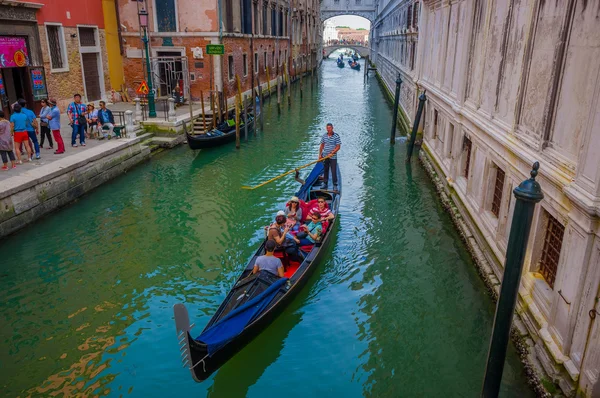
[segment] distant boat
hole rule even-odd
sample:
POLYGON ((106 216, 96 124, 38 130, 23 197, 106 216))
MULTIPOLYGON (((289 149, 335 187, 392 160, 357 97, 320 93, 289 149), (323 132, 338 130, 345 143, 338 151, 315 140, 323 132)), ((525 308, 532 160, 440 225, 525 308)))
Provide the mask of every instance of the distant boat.
POLYGON ((350 60, 348 60, 348 63, 351 69, 358 70, 360 70, 360 64, 358 62, 350 60))
POLYGON ((355 62, 356 61, 360 58, 359 57, 355 52, 352 56, 352 58, 355 62))
POLYGON ((341 59, 338 59, 337 62, 337 66, 340 68, 344 68, 345 64, 344 63, 341 59))

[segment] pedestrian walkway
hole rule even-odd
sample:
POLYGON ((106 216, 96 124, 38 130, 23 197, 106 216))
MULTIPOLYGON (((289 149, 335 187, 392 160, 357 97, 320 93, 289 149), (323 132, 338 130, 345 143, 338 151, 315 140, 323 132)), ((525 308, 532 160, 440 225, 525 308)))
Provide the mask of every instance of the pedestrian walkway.
MULTIPOLYGON (((65 153, 58 155, 53 153, 57 148, 56 142, 53 149, 48 149, 50 144, 46 141, 43 148, 40 147, 40 159, 34 159, 31 162, 25 161, 27 155, 25 151, 22 156, 23 163, 17 165, 17 169, 10 169, 7 171, 0 170, 0 186, 6 180, 13 177, 29 173, 32 171, 48 167, 48 165, 54 162, 74 155, 78 155, 91 149, 105 144, 110 141, 106 140, 90 139, 85 140, 86 146, 80 146, 77 139, 78 147, 74 148, 71 145, 72 128, 69 124, 69 120, 66 113, 61 113, 61 133, 65 146, 65 153)), ((38 140, 41 145, 41 138, 38 134, 38 140)))

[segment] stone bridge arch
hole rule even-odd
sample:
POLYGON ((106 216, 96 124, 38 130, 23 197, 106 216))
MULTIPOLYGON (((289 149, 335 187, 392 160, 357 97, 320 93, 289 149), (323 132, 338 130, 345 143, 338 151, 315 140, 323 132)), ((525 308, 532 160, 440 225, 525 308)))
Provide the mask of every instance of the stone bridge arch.
POLYGON ((367 19, 372 23, 374 22, 376 13, 376 7, 375 0, 361 0, 358 5, 356 1, 349 1, 345 0, 341 1, 329 0, 321 0, 321 23, 328 19, 336 16, 351 15, 359 16, 367 19))
POLYGON ((336 45, 323 45, 323 54, 324 58, 328 57, 336 50, 344 48, 348 48, 354 50, 357 54, 363 58, 369 54, 369 48, 361 45, 351 44, 340 44, 336 45))

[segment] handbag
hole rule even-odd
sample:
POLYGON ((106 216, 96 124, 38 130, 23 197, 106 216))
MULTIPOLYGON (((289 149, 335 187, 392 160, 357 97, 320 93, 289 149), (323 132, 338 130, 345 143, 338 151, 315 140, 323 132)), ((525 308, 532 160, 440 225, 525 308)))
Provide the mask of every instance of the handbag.
POLYGON ((303 239, 307 237, 308 235, 308 233, 304 231, 301 231, 297 233, 296 236, 299 239, 303 239))
POLYGON ((48 123, 46 122, 40 121, 40 126, 44 127, 48 127, 48 123))
POLYGON ((79 124, 81 125, 85 125, 87 122, 87 120, 85 116, 81 115, 80 110, 79 104, 75 104, 77 112, 77 119, 79 124))

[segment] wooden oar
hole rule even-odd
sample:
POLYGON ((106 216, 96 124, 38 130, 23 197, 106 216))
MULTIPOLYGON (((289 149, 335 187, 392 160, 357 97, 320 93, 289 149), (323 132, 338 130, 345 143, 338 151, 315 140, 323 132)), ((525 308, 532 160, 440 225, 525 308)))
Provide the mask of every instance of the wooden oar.
POLYGON ((279 179, 285 176, 312 165, 325 160, 329 158, 334 155, 330 155, 314 161, 313 161, 286 172, 260 184, 252 187, 248 186, 242 186, 242 189, 253 190, 279 179))

